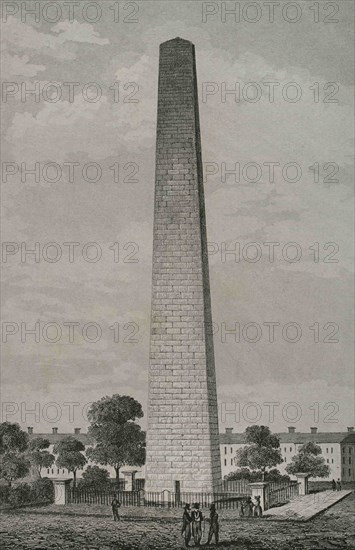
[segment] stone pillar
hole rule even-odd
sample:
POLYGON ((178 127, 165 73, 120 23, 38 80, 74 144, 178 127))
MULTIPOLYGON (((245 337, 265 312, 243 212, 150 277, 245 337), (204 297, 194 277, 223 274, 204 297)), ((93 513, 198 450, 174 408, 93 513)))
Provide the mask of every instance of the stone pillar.
POLYGON ((130 470, 128 471, 122 471, 123 476, 124 474, 125 482, 125 491, 134 491, 135 489, 135 477, 136 471, 132 471, 130 470))
POLYGON ((69 489, 71 481, 70 479, 53 479, 54 489, 54 504, 59 505, 63 505, 68 504, 69 496, 69 489))
POLYGON ((308 486, 308 480, 311 474, 307 473, 296 473, 295 476, 296 476, 299 488, 299 496, 303 496, 308 494, 309 493, 308 486))
POLYGON ((250 485, 252 492, 252 499, 255 503, 255 499, 257 496, 260 497, 260 503, 263 512, 267 510, 269 508, 268 487, 269 484, 266 482, 254 482, 256 483, 251 483, 250 485))
POLYGON ((162 491, 166 489, 174 493, 179 486, 181 492, 211 490, 221 483, 221 472, 215 372, 207 244, 195 56, 194 44, 180 38, 176 38, 160 45, 154 222, 153 245, 153 268, 149 381, 146 477, 146 491, 162 491))

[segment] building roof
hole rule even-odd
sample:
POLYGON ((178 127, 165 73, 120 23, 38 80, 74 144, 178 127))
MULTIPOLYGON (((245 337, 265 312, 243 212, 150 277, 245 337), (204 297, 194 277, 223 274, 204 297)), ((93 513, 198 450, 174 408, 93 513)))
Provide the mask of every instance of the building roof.
MULTIPOLYGON (((291 444, 304 444, 310 442, 321 444, 322 443, 340 443, 348 437, 355 434, 350 434, 346 432, 338 432, 300 433, 296 432, 290 433, 288 432, 274 433, 280 440, 280 444, 290 443, 291 444)), ((244 433, 220 433, 220 444, 246 444, 244 439, 245 435, 244 433)))
POLYGON ((344 440, 343 438, 342 444, 355 444, 355 432, 353 433, 348 433, 344 440))
MULTIPOLYGON (((280 438, 280 444, 304 444, 310 442, 321 444, 330 443, 355 444, 355 432, 324 432, 314 433, 282 432, 273 434, 280 438)), ((32 439, 39 437, 50 440, 50 444, 54 444, 66 437, 72 437, 80 441, 85 445, 88 446, 93 444, 93 440, 89 437, 88 433, 35 433, 29 434, 29 438, 32 439)), ((220 444, 228 445, 239 444, 245 444, 245 433, 233 433, 231 429, 227 429, 228 432, 219 434, 220 444)))

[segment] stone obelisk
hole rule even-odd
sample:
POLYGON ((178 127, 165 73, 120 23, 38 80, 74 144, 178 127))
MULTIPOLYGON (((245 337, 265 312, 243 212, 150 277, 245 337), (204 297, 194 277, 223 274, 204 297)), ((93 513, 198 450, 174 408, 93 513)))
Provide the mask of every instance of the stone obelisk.
POLYGON ((186 40, 175 38, 160 45, 156 158, 155 205, 154 217, 152 302, 151 321, 146 476, 146 491, 212 491, 221 481, 217 399, 213 341, 211 330, 212 325, 202 165, 195 55, 194 45, 186 40))

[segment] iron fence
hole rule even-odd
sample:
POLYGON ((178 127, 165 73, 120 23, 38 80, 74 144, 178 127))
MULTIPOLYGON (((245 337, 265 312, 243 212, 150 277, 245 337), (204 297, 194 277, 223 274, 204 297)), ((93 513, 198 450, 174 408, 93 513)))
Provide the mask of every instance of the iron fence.
POLYGON ((270 508, 287 503, 292 499, 299 496, 299 486, 297 481, 295 482, 291 482, 287 484, 271 484, 268 488, 268 507, 270 508))
POLYGON ((157 507, 178 508, 182 507, 187 503, 191 505, 198 502, 201 508, 208 508, 213 501, 218 509, 239 509, 242 496, 233 495, 232 493, 218 492, 211 493, 203 492, 185 492, 175 493, 167 491, 159 492, 132 491, 94 490, 86 490, 78 488, 71 488, 68 494, 68 503, 73 504, 93 504, 110 505, 114 495, 117 495, 122 506, 138 506, 157 507))
POLYGON ((69 490, 68 499, 68 503, 75 504, 79 504, 83 503, 90 504, 95 504, 110 505, 114 496, 117 495, 122 506, 140 506, 142 503, 142 495, 140 491, 127 491, 99 490, 93 490, 73 489, 73 488, 69 490))

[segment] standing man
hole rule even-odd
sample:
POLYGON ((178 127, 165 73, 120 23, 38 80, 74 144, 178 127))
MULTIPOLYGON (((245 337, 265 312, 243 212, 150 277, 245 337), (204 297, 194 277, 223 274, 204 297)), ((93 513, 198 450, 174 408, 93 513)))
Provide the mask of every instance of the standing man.
POLYGON ((119 521, 120 519, 118 512, 118 508, 122 505, 121 504, 119 501, 117 496, 115 495, 111 503, 111 505, 113 516, 114 521, 119 521))
POLYGON ((202 521, 204 521, 204 518, 201 511, 199 509, 200 506, 198 502, 193 505, 192 516, 191 514, 192 520, 192 532, 194 539, 195 544, 196 546, 200 546, 200 544, 202 536, 202 521))
POLYGON ((210 525, 208 537, 207 546, 211 541, 214 534, 215 540, 215 544, 218 545, 219 539, 219 528, 218 513, 216 512, 216 508, 214 503, 212 503, 210 507, 210 525))
POLYGON ((336 482, 333 478, 332 483, 332 490, 335 491, 336 491, 336 482))
POLYGON ((254 517, 262 517, 262 509, 260 501, 261 497, 260 496, 256 496, 255 499, 254 511, 253 513, 254 517))
POLYGON ((339 477, 336 483, 336 487, 337 491, 341 491, 342 489, 340 478, 339 477))
POLYGON ((182 535, 184 536, 185 546, 188 548, 191 537, 191 524, 192 520, 190 510, 190 504, 185 504, 183 516, 182 535))

